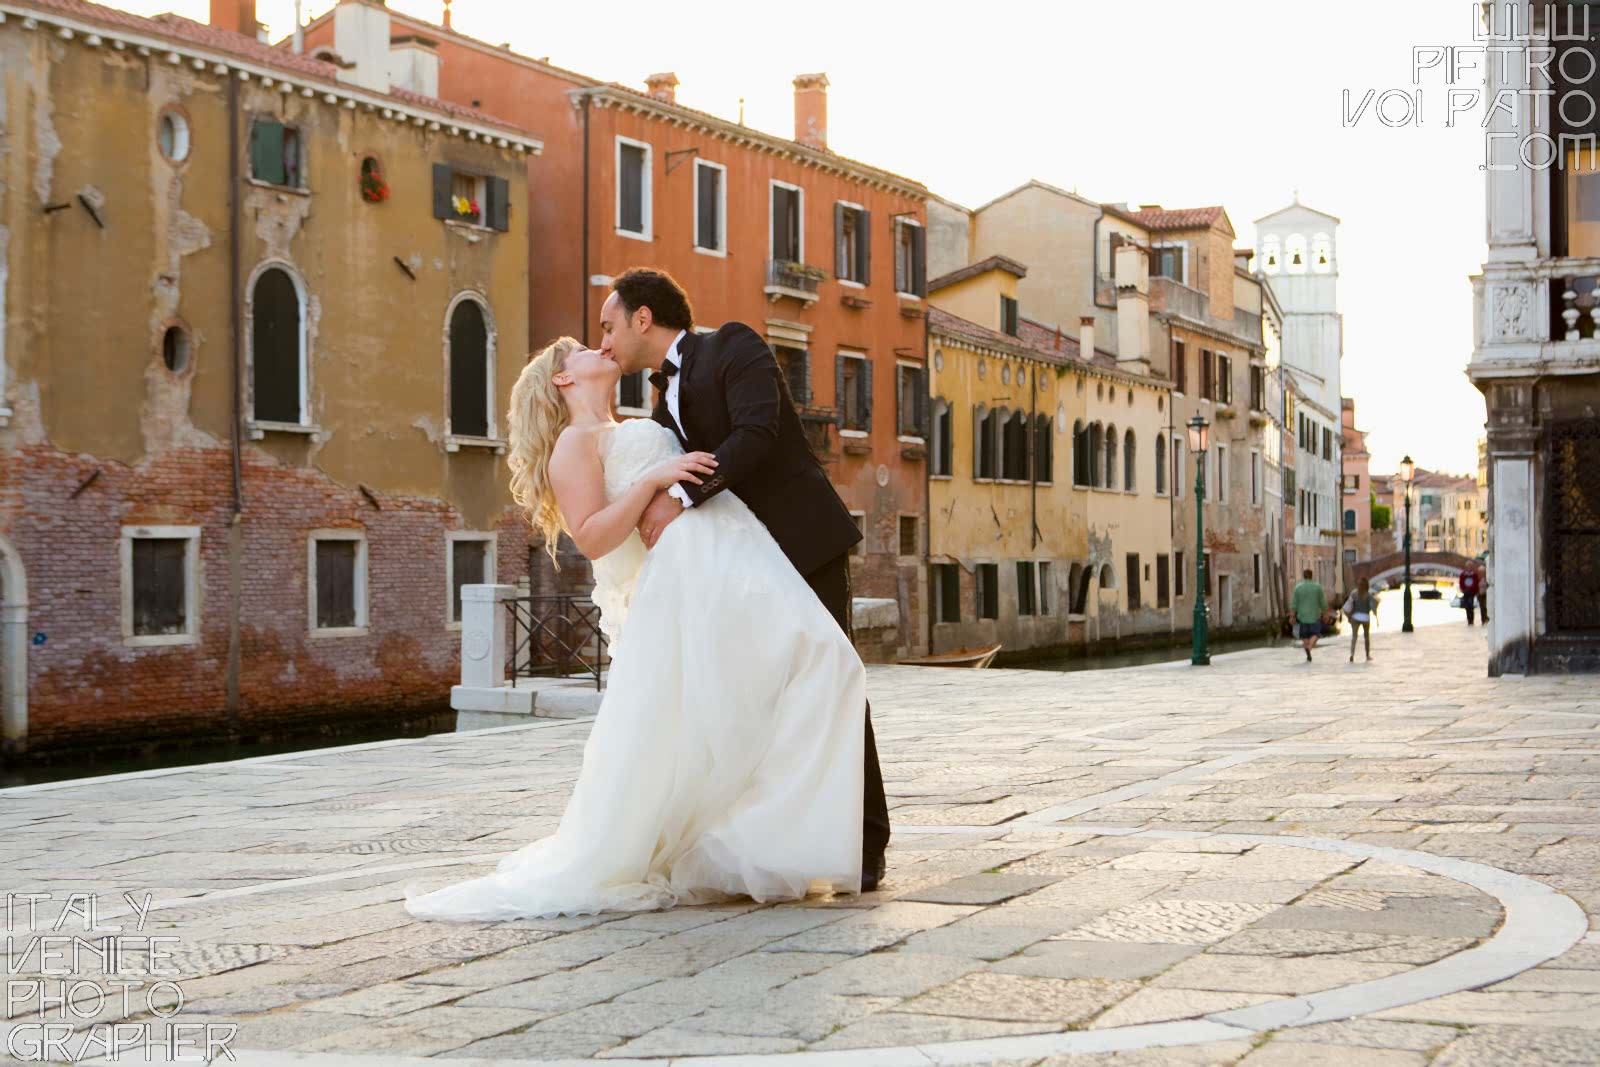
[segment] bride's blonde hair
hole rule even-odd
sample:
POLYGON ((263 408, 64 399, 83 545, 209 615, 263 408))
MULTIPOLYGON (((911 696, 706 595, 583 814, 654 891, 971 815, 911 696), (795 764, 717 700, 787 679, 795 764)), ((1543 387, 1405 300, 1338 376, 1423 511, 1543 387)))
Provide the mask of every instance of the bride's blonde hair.
POLYGON ((513 499, 524 509, 532 525, 544 535, 546 551, 556 563, 559 535, 567 531, 550 483, 549 464, 557 439, 570 422, 570 412, 553 377, 564 369, 568 354, 583 347, 577 339, 563 336, 550 344, 529 361, 513 387, 508 415, 510 484, 513 499))

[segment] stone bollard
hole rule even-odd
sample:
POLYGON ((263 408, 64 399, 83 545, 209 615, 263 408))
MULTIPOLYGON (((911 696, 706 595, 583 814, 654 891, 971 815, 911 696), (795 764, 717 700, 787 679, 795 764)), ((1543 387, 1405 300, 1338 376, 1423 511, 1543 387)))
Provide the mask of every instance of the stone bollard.
POLYGON ((461 587, 462 613, 461 686, 476 688, 495 688, 504 686, 506 679, 507 612, 502 603, 516 596, 516 586, 497 584, 469 584, 461 587))

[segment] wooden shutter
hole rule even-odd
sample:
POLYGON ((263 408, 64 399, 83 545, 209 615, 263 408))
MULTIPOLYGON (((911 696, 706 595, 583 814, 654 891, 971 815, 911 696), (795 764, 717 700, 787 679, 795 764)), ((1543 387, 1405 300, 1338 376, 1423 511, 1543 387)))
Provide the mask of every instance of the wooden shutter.
POLYGON ((1172 344, 1172 370, 1175 390, 1181 393, 1187 391, 1187 368, 1185 343, 1175 340, 1172 344))
POLYGON ((488 226, 503 233, 509 231, 509 180, 489 176, 486 180, 486 210, 488 226))
POLYGON ((251 124, 251 175, 256 180, 279 186, 288 185, 288 177, 284 160, 284 126, 270 119, 258 119, 251 124))
POLYGON ((845 359, 844 355, 837 355, 836 360, 836 389, 835 393, 836 423, 841 430, 846 427, 845 366, 845 359))
POLYGON ((848 261, 847 251, 845 245, 844 232, 846 207, 842 204, 836 202, 834 212, 835 259, 834 269, 835 277, 841 279, 850 278, 850 272, 852 265, 848 261))
POLYGON ((325 540, 316 542, 317 628, 348 628, 357 625, 355 585, 355 568, 358 542, 345 540, 325 540))
POLYGON ((926 232, 921 226, 912 227, 912 293, 919 296, 926 296, 926 232))
POLYGON ((862 430, 870 431, 872 424, 873 398, 873 365, 870 359, 862 359, 859 371, 862 383, 862 430))
POLYGON ((858 212, 856 230, 857 252, 857 275, 855 279, 865 285, 870 284, 871 256, 870 258, 871 234, 870 212, 862 210, 858 212))
POLYGON ((917 434, 926 440, 930 435, 930 401, 926 368, 914 368, 911 372, 914 376, 916 406, 916 422, 917 434))
POLYGON ((137 538, 132 541, 133 609, 134 634, 139 635, 156 635, 182 633, 186 626, 186 580, 185 567, 187 543, 184 539, 137 538))
POLYGON ((697 245, 703 249, 721 250, 721 239, 718 212, 719 199, 718 188, 720 173, 716 168, 696 165, 698 218, 697 245))
POLYGON ((618 184, 619 210, 618 218, 620 228, 630 232, 644 233, 644 177, 643 173, 644 151, 633 145, 623 144, 619 154, 619 164, 620 170, 618 184))
POLYGON ((449 219, 456 216, 452 204, 453 169, 447 164, 435 163, 432 168, 433 176, 433 216, 439 219, 449 219))

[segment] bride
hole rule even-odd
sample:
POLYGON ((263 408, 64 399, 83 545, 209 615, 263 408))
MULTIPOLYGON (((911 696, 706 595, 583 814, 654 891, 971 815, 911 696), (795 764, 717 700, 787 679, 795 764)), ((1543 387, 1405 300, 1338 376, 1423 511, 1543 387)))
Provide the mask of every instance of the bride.
POLYGON ((407 900, 408 911, 420 918, 465 921, 648 910, 746 896, 765 902, 803 898, 815 881, 842 892, 860 890, 865 671, 849 640, 762 524, 736 495, 724 492, 685 512, 648 552, 634 529, 657 490, 713 474, 717 460, 709 453, 683 454, 672 431, 648 419, 614 422, 610 403, 621 371, 615 362, 565 337, 539 353, 524 369, 512 393, 509 421, 513 496, 541 531, 552 554, 562 531, 594 562, 595 592, 612 658, 606 694, 586 745, 579 779, 556 833, 501 859, 493 874, 407 900))

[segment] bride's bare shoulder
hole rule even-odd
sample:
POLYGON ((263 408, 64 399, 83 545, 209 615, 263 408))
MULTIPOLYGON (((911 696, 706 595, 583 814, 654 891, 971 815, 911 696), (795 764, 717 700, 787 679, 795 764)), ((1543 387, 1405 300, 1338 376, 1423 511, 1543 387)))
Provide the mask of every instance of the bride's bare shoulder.
POLYGON ((586 463, 599 458, 605 441, 609 435, 609 426, 568 426, 561 431, 552 450, 551 466, 586 463))

